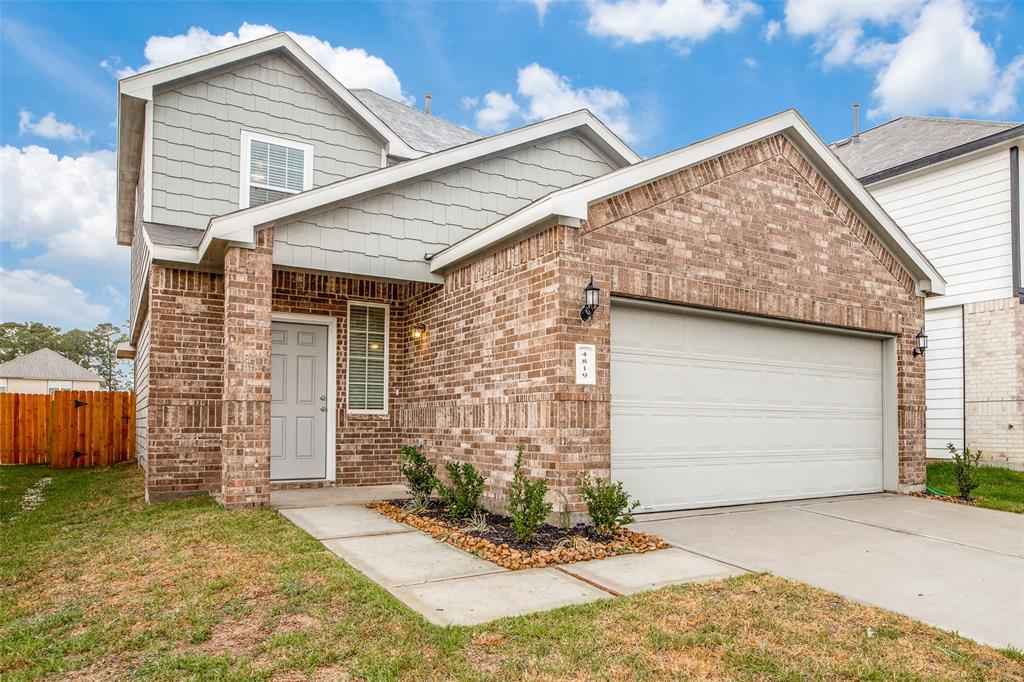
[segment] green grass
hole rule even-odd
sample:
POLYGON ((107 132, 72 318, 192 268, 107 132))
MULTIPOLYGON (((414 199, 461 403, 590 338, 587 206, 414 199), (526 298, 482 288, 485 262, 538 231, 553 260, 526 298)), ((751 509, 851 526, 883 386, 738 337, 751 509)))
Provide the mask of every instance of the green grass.
POLYGON ((1024 679, 1024 661, 1018 653, 991 649, 889 612, 849 601, 833 594, 767 575, 750 575, 725 581, 678 587, 472 627, 433 627, 272 510, 226 512, 210 499, 190 499, 152 507, 143 503, 141 475, 127 464, 109 469, 52 471, 42 467, 4 467, 0 473, 0 621, 0 677, 4 682, 36 679, 245 680, 362 679, 366 680, 687 679, 966 679, 1024 679), (54 477, 37 509, 19 513, 21 495, 45 475, 54 477))
MULTIPOLYGON (((990 466, 983 466, 978 469, 978 476, 982 484, 971 494, 977 500, 977 506, 993 509, 1018 513, 1024 513, 1024 473, 1003 468, 990 466)), ((954 496, 958 495, 951 461, 927 464, 927 485, 929 489, 936 490, 954 496)))

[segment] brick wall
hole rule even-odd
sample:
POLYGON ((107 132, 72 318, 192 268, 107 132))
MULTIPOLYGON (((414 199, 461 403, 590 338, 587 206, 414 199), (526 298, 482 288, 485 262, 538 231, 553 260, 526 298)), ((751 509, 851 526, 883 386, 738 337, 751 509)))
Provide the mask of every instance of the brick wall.
POLYGON ((1024 306, 1014 297, 964 305, 965 369, 965 420, 967 445, 982 450, 984 460, 1024 469, 1024 306))
POLYGON ((147 500, 160 501, 189 495, 219 492, 221 485, 221 409, 223 393, 223 278, 217 274, 173 269, 154 265, 150 272, 149 317, 148 429, 145 467, 147 500))
POLYGON ((912 359, 913 338, 923 322, 923 300, 916 295, 912 279, 792 146, 780 135, 594 205, 582 229, 558 226, 487 255, 446 275, 444 288, 408 301, 409 322, 425 321, 429 336, 411 350, 406 368, 407 400, 401 416, 410 436, 427 440, 427 452, 439 460, 464 459, 474 462, 488 478, 487 500, 499 505, 511 471, 515 442, 526 441, 533 475, 545 475, 575 511, 581 508, 574 485, 581 469, 607 473, 610 467, 610 294, 898 335, 898 419, 901 485, 918 486, 924 482, 924 363, 912 359), (575 386, 573 356, 575 343, 596 343, 599 361, 597 386, 575 386), (583 288, 592 274, 602 290, 604 306, 588 324, 578 320, 583 288))

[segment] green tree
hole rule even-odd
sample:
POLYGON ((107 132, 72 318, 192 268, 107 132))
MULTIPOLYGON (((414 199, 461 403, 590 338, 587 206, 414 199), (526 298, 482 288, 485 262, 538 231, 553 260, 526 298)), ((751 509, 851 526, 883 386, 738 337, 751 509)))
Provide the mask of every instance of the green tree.
POLYGON ((5 362, 14 358, 45 348, 57 351, 72 361, 97 373, 102 377, 108 390, 129 390, 132 384, 131 363, 116 359, 116 346, 127 339, 127 322, 123 328, 110 323, 100 323, 93 330, 73 329, 62 332, 60 328, 37 322, 0 322, 0 362, 5 362))
POLYGON ((4 362, 43 348, 52 348, 56 350, 61 338, 61 330, 56 327, 36 322, 21 323, 17 322, 2 322, 0 326, 0 362, 4 362))

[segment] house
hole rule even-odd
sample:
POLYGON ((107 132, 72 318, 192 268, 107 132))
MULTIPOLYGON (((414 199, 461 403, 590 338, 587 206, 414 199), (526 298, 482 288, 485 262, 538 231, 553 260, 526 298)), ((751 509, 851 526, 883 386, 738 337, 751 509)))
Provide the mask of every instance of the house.
POLYGON ((1024 296, 1019 149, 1024 141, 1024 124, 911 116, 899 118, 832 145, 838 155, 949 282, 945 296, 926 300, 926 327, 929 346, 926 354, 927 450, 929 458, 948 458, 947 443, 981 449, 987 462, 1024 470, 1024 296))
POLYGON ((916 490, 925 483, 924 361, 913 353, 927 298, 944 293, 944 279, 803 119, 791 110, 644 161, 588 111, 575 112, 485 138, 373 93, 347 90, 286 35, 278 34, 123 79, 119 84, 117 241, 132 248, 131 333, 138 406, 138 449, 149 501, 212 493, 228 508, 264 505, 272 487, 395 484, 397 449, 418 442, 435 461, 471 460, 487 478, 486 503, 500 506, 520 441, 532 476, 545 476, 560 503, 583 510, 575 485, 583 470, 620 478, 648 511, 886 490, 916 490))
POLYGON ((99 375, 73 362, 60 353, 47 348, 43 348, 0 364, 0 393, 51 393, 57 390, 74 390, 95 391, 102 390, 103 380, 99 375))

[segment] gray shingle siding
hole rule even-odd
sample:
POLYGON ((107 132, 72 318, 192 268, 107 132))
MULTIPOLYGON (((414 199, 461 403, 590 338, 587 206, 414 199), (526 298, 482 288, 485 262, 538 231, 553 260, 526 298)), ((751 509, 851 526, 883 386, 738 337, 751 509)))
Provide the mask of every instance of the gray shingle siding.
POLYGON ((320 186, 380 168, 381 146, 354 117, 311 80, 288 57, 270 55, 261 60, 239 66, 157 94, 154 99, 153 120, 152 222, 196 228, 205 227, 209 218, 238 210, 241 130, 248 130, 314 144, 313 187, 320 186))
POLYGON ((436 252, 549 193, 610 172, 613 168, 605 157, 577 135, 570 134, 520 147, 435 174, 275 228, 274 261, 276 265, 344 272, 351 274, 435 282, 423 255, 436 252))

